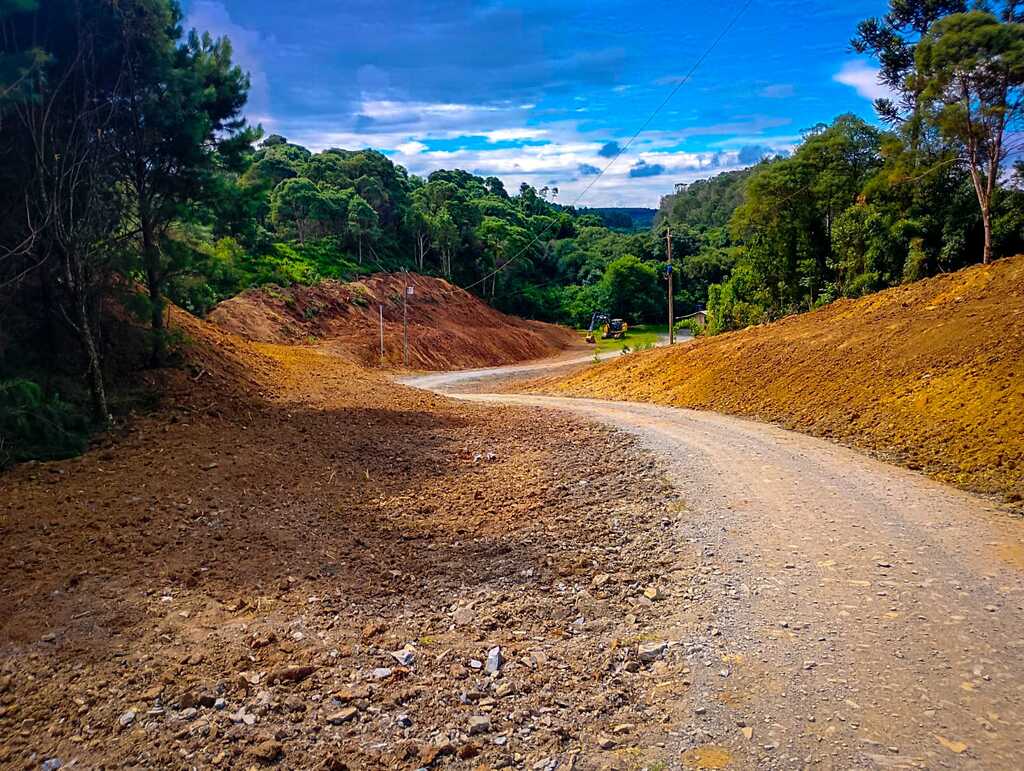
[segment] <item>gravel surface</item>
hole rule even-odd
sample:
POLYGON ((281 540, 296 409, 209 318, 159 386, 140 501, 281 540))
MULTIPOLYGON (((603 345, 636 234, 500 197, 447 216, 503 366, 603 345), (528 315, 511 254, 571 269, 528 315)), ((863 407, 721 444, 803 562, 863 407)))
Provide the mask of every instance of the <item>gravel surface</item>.
POLYGON ((687 505, 676 534, 700 554, 693 604, 666 603, 664 612, 696 614, 703 622, 698 633, 681 640, 692 672, 692 711, 682 725, 675 749, 699 768, 730 762, 741 768, 1020 768, 1024 750, 1024 674, 1019 661, 1024 642, 1024 532, 1020 520, 999 511, 991 502, 829 442, 762 424, 712 413, 620 402, 536 396, 473 394, 463 399, 573 412, 632 433, 664 460, 687 505))
POLYGON ((697 620, 664 610, 692 600, 697 556, 678 536, 679 502, 660 462, 631 436, 577 417, 514 407, 470 405, 401 386, 313 349, 218 343, 196 383, 191 377, 167 409, 106 436, 102 445, 76 460, 18 465, 0 480, 0 768, 187 768, 384 769, 453 768, 578 769, 659 767, 678 760, 679 722, 689 715, 689 665, 679 641, 693 636, 697 620))

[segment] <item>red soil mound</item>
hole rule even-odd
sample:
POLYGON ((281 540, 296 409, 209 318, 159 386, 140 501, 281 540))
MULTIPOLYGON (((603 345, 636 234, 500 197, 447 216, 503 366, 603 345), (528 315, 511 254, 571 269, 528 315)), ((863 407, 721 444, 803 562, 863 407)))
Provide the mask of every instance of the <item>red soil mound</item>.
MULTIPOLYGON (((365 366, 380 365, 380 308, 384 317, 384 365, 400 366, 403 358, 403 276, 388 274, 376 274, 364 280, 347 284, 329 281, 313 286, 298 286, 286 289, 272 287, 250 290, 219 305, 208 317, 213 323, 248 340, 267 343, 325 343, 328 348, 365 366)), ((545 357, 578 343, 574 332, 559 326, 516 318, 496 311, 471 294, 440 279, 416 275, 408 277, 415 293, 408 298, 409 366, 415 369, 436 370, 497 365, 545 357)))

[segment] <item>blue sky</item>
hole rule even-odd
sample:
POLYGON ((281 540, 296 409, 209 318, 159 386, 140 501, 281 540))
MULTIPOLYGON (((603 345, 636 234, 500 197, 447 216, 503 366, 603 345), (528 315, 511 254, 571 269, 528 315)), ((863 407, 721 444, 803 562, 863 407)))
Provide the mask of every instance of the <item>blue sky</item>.
MULTIPOLYGON (((522 182, 559 187, 559 202, 572 203, 614 153, 638 129, 741 7, 743 0, 691 4, 675 2, 397 2, 393 0, 293 0, 185 0, 186 25, 232 38, 237 61, 252 74, 249 120, 312 149, 375 147, 420 176, 442 167, 501 177, 511 191, 522 182)), ((871 99, 882 94, 873 64, 850 51, 849 41, 858 20, 885 12, 883 1, 755 0, 733 29, 630 148, 578 203, 595 206, 654 206, 674 185, 753 163, 765 153, 792 150, 804 129, 848 111, 873 119, 871 99)))

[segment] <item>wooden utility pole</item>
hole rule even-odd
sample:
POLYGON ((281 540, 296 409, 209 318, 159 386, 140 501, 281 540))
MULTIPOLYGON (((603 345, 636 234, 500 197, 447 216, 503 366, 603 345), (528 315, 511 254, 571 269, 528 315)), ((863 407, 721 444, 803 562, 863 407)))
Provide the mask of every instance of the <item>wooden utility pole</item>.
POLYGON ((667 270, 668 298, 669 345, 674 344, 674 319, 673 274, 672 249, 671 230, 669 226, 666 232, 667 244, 667 270))
POLYGON ((403 359, 404 367, 408 368, 408 332, 407 309, 407 300, 409 287, 407 282, 403 282, 403 359))

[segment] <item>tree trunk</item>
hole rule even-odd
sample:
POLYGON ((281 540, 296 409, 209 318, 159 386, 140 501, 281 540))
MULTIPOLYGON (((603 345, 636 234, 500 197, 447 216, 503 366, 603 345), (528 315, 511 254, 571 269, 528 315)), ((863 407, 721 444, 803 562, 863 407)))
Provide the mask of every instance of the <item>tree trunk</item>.
POLYGON ((983 264, 990 264, 992 260, 992 237, 991 216, 990 207, 984 204, 981 209, 984 233, 983 264))
POLYGON ((418 258, 419 271, 423 273, 425 261, 426 241, 426 235, 421 232, 417 234, 418 258))
POLYGON ((100 357, 85 305, 84 300, 80 300, 76 305, 76 314, 80 331, 80 335, 87 359, 89 384, 94 416, 103 426, 108 423, 110 419, 100 357))
POLYGON ((141 223, 143 246, 143 256, 150 302, 151 327, 153 334, 153 344, 151 352, 151 366, 158 367, 163 365, 165 354, 165 338, 162 290, 162 280, 160 275, 159 252, 153 232, 151 223, 143 214, 141 223))
POLYGON ((79 255, 66 252, 62 255, 64 264, 65 278, 74 310, 74 324, 88 364, 87 374, 94 416, 98 422, 104 425, 110 421, 100 356, 90 319, 88 305, 88 289, 83 265, 79 255))

